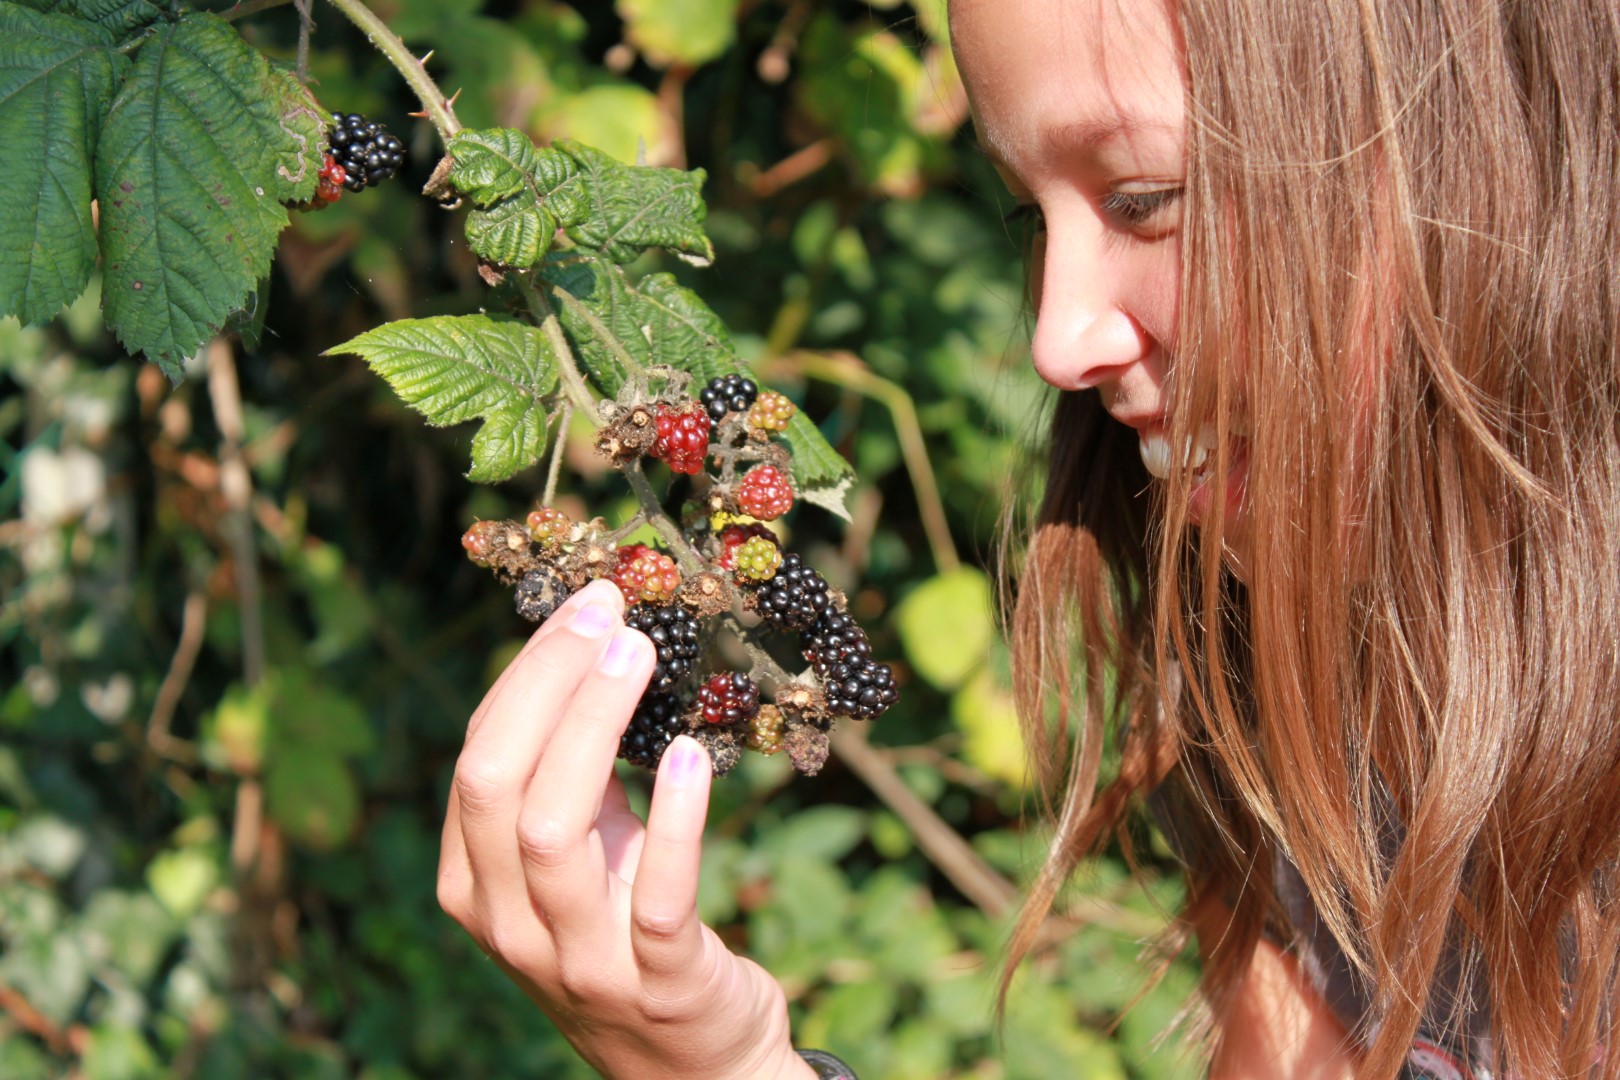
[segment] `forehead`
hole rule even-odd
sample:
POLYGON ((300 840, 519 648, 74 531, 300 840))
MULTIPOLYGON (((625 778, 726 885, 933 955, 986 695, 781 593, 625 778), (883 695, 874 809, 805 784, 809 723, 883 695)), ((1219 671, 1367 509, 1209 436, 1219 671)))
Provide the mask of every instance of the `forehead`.
POLYGON ((1067 148, 1104 149, 1111 145, 1161 141, 1178 136, 1184 125, 1183 80, 1178 39, 1166 0, 952 0, 950 5, 952 42, 973 103, 980 140, 993 157, 1009 163, 1048 157, 1067 148))

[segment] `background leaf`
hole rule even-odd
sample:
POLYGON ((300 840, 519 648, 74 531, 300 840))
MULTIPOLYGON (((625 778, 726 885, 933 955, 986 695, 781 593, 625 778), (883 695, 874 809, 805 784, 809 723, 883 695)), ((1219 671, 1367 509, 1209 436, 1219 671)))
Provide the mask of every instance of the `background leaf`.
POLYGON ((0 147, 0 189, 6 192, 12 208, 0 216, 0 314, 18 314, 24 323, 44 322, 84 291, 98 254, 91 212, 93 163, 102 115, 129 63, 110 48, 117 41, 110 29, 65 16, 41 13, 0 1, 0 147))
POLYGON ((907 653, 918 672, 935 685, 947 690, 958 686, 985 659, 995 635, 990 582, 982 570, 966 567, 932 578, 910 593, 897 609, 897 624, 907 653))
POLYGON ((557 359, 539 328, 477 315, 396 321, 374 329, 327 352, 359 354, 409 404, 437 426, 477 419, 486 420, 474 441, 470 480, 486 482, 503 479, 534 463, 544 451, 546 430, 546 398, 558 383, 557 359))
POLYGON ((618 0, 617 9, 626 22, 629 40, 647 56, 648 60, 659 66, 668 66, 673 63, 692 65, 702 64, 723 53, 734 39, 738 0, 618 0))

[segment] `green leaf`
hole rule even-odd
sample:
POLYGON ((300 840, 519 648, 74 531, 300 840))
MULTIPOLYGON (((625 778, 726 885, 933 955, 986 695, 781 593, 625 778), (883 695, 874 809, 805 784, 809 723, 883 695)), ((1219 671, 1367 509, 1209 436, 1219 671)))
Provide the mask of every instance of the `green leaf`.
POLYGON ((468 218, 466 233, 471 250, 489 262, 508 267, 525 268, 535 266, 549 250, 557 229, 581 223, 588 207, 580 173, 570 157, 555 150, 536 148, 528 136, 511 128, 462 132, 451 141, 448 150, 452 163, 448 182, 477 207, 468 218))
POLYGON ((738 0, 618 0, 617 9, 626 24, 627 38, 654 64, 663 68, 678 63, 689 66, 701 65, 721 55, 734 41, 738 0))
POLYGON ((146 878, 152 892, 168 911, 180 919, 186 919, 197 912, 219 881, 219 868, 214 857, 197 846, 161 852, 147 867, 146 878))
MULTIPOLYGON (((641 366, 667 365, 690 373, 700 382, 725 374, 744 372, 724 323, 695 293, 680 286, 669 273, 652 274, 633 285, 622 267, 603 258, 571 253, 548 260, 543 269, 543 279, 568 296, 559 298, 559 316, 579 358, 600 390, 615 395, 626 379, 624 357, 641 366)), ((848 519, 842 500, 853 478, 853 470, 802 413, 796 412, 783 436, 792 453, 792 472, 800 497, 848 519)))
POLYGON ((963 735, 962 757, 973 767, 1016 788, 1024 788, 1029 780, 1026 756, 1016 707, 1009 691, 998 684, 990 666, 982 666, 952 698, 952 716, 963 735))
POLYGON ((319 750, 303 749, 279 757, 267 772, 265 783, 266 800, 269 813, 295 841, 319 850, 329 850, 343 844, 357 823, 360 807, 360 794, 354 776, 343 763, 319 750))
POLYGON ((286 213, 277 196, 299 188, 308 178, 292 181, 278 172, 294 139, 284 127, 285 85, 272 79, 266 59, 217 16, 190 15, 154 30, 106 117, 96 161, 96 185, 101 214, 105 317, 130 352, 144 352, 177 380, 183 362, 236 311, 266 272, 286 213))
POLYGON ((91 213, 93 168, 100 118, 129 62, 109 48, 116 40, 111 30, 62 15, 45 14, 0 1, 0 147, 0 190, 6 191, 10 210, 0 217, 0 315, 17 314, 26 325, 46 321, 83 292, 90 278, 96 260, 96 235, 91 213))
POLYGON ((523 324, 478 315, 396 321, 374 329, 326 352, 358 354, 433 425, 443 426, 480 418, 486 421, 473 440, 470 480, 487 483, 505 479, 538 460, 545 447, 547 399, 558 383, 558 361, 541 330, 523 324))
POLYGON ((583 247, 597 251, 615 262, 628 262, 648 248, 660 247, 681 253, 704 265, 712 261, 715 252, 702 227, 707 211, 700 192, 706 173, 701 169, 686 171, 676 169, 626 165, 598 149, 569 140, 557 140, 556 147, 574 160, 584 176, 589 206, 582 222, 568 230, 569 237, 583 247))
POLYGON ((123 33, 154 21, 163 14, 164 5, 153 0, 18 0, 22 5, 42 12, 53 13, 101 25, 115 32, 123 33))
POLYGON ((980 569, 964 568, 930 579, 905 598, 897 612, 898 629, 909 658, 922 676, 941 689, 954 689, 984 660, 995 637, 989 581, 980 569), (950 633, 940 633, 942 627, 949 627, 950 633))
POLYGON ((303 202, 313 198, 326 152, 326 134, 331 119, 315 101, 308 89, 290 72, 277 68, 270 68, 268 86, 273 97, 277 124, 283 136, 276 144, 277 158, 272 182, 274 198, 283 203, 303 202))

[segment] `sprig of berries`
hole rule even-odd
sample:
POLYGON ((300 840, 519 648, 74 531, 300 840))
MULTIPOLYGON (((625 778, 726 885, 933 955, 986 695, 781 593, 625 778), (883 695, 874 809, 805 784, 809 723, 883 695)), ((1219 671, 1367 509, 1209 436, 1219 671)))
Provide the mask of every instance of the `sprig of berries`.
POLYGON ((593 579, 607 577, 620 589, 628 605, 625 624, 649 636, 657 653, 654 671, 619 746, 621 759, 655 769, 675 734, 688 733, 706 748, 717 776, 733 768, 745 748, 764 754, 785 753, 798 771, 813 775, 828 761, 832 723, 839 718, 873 720, 899 700, 894 670, 873 658, 870 640, 846 609, 845 598, 797 553, 786 552, 768 522, 788 513, 796 499, 787 452, 769 439, 786 428, 795 410, 788 400, 735 373, 710 380, 697 398, 686 396, 687 379, 675 371, 656 368, 628 382, 616 400, 598 404, 602 422, 596 449, 616 467, 629 468, 645 455, 662 460, 675 472, 702 475, 711 457, 716 468, 694 484, 683 527, 688 575, 669 554, 645 544, 615 543, 645 516, 612 533, 600 519, 577 523, 554 507, 538 506, 520 522, 478 522, 462 538, 469 557, 512 588, 515 607, 525 618, 542 622, 568 595, 593 579), (761 619, 757 631, 793 632, 810 670, 793 678, 755 649, 755 659, 771 672, 773 701, 761 702, 761 687, 746 674, 723 670, 698 683, 693 676, 704 650, 706 620, 729 616, 738 600, 761 619), (649 391, 654 377, 666 380, 660 393, 649 391))

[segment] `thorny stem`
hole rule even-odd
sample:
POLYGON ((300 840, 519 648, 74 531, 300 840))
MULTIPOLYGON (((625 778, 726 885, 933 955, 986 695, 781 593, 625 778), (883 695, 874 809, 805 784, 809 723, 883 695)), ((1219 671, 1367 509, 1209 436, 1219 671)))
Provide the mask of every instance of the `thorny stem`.
POLYGON ((629 372, 640 374, 644 372, 644 367, 622 347, 616 336, 589 307, 564 290, 558 289, 557 295, 576 317, 580 318, 589 324, 599 340, 605 344, 624 368, 629 372))
POLYGON ((686 539, 677 525, 664 511, 661 503, 647 479, 639 461, 633 461, 626 465, 623 471, 648 522, 672 550, 683 573, 689 575, 701 572, 703 565, 702 558, 686 539))
POLYGON ((574 408, 578 409, 594 426, 599 427, 596 403, 579 370, 573 351, 564 335, 556 311, 549 299, 530 277, 526 275, 521 279, 521 288, 530 309, 558 361, 561 378, 574 408))
POLYGON ((461 130, 461 125, 455 116, 450 101, 427 72, 420 61, 385 23, 360 0, 330 0, 345 16, 365 33, 370 41, 400 73, 419 98, 426 114, 433 122, 441 137, 446 143, 461 130))
POLYGON ((735 614, 728 612, 722 616, 722 622, 749 656, 751 663, 749 675, 755 682, 767 686, 773 690, 795 680, 795 676, 788 672, 757 642, 755 634, 743 626, 735 614))

